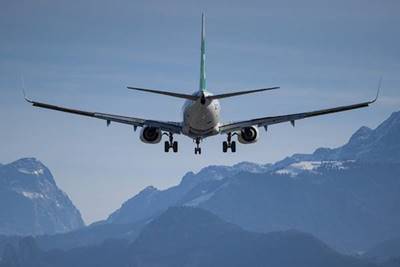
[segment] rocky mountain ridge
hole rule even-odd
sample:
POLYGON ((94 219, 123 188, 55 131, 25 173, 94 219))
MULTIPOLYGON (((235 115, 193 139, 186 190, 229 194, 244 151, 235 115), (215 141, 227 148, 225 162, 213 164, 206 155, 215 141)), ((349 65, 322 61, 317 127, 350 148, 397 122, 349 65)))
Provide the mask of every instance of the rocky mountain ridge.
POLYGON ((65 232, 85 226, 79 212, 65 193, 58 188, 52 175, 48 168, 42 163, 34 158, 23 158, 8 164, 0 166, 0 234, 7 235, 30 235, 51 234, 65 232))

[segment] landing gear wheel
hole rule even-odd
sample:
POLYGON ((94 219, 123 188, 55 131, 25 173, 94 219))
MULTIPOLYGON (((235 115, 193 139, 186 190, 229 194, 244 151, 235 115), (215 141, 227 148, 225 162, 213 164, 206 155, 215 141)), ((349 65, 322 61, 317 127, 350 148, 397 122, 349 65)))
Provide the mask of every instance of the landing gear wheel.
POLYGON ((236 142, 234 141, 232 141, 230 146, 232 154, 233 153, 237 152, 236 151, 236 142))
POLYGON ((164 150, 165 152, 169 152, 170 148, 172 148, 172 151, 176 153, 177 151, 178 153, 178 143, 177 141, 173 141, 173 134, 171 133, 163 133, 163 135, 168 135, 169 137, 169 141, 165 141, 164 144, 164 150))
POLYGON ((164 146, 164 150, 167 154, 169 152, 170 144, 168 141, 165 141, 164 146))
POLYGON ((172 144, 173 152, 176 153, 178 152, 178 142, 176 141, 175 140, 172 144))
POLYGON ((222 145, 223 145, 223 152, 226 153, 230 147, 232 153, 235 153, 236 151, 236 143, 235 141, 231 141, 232 137, 232 135, 235 135, 235 132, 234 134, 230 133, 228 133, 227 140, 228 141, 224 141, 222 145))
POLYGON ((223 152, 226 153, 228 149, 228 144, 225 140, 223 143, 223 152))

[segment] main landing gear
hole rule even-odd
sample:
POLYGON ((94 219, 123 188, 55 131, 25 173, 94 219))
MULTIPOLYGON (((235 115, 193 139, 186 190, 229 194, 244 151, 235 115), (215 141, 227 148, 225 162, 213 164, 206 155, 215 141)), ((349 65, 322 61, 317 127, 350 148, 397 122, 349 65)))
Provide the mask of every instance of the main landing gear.
POLYGON ((227 137, 227 141, 224 141, 223 144, 223 152, 226 153, 230 147, 232 153, 236 152, 236 142, 231 140, 232 138, 233 133, 232 135, 232 133, 228 133, 227 137))
POLYGON ((169 151, 171 147, 174 153, 178 152, 178 143, 177 141, 173 141, 173 134, 171 133, 164 133, 164 134, 169 136, 169 141, 165 141, 164 146, 164 148, 165 152, 169 152, 169 151))
POLYGON ((200 145, 201 139, 198 137, 194 139, 194 140, 196 144, 196 148, 195 146, 194 153, 197 154, 201 154, 201 149, 199 145, 200 145))

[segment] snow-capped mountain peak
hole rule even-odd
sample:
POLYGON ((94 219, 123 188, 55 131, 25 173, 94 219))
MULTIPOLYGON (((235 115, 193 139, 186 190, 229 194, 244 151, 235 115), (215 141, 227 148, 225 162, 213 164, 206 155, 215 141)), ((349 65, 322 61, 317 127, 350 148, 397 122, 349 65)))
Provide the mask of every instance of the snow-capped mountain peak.
POLYGON ((17 169, 20 172, 24 174, 29 174, 27 175, 33 174, 37 176, 42 175, 43 175, 46 168, 42 163, 35 158, 23 158, 11 163, 10 166, 17 169))
POLYGON ((69 231, 83 226, 84 224, 79 211, 76 208, 65 193, 58 188, 50 171, 43 163, 34 158, 24 158, 8 164, 0 166, 0 234, 27 235, 47 234, 69 231), (14 205, 8 205, 11 201, 14 205))

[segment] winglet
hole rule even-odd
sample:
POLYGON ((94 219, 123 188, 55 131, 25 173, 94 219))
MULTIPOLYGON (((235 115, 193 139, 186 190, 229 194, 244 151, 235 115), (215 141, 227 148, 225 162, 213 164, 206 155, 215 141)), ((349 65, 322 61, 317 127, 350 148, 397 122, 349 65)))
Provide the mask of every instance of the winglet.
POLYGON ((24 89, 22 89, 23 96, 25 101, 30 102, 28 103, 33 103, 33 101, 26 96, 26 93, 24 89))
POLYGON ((370 102, 371 104, 375 102, 376 102, 379 97, 380 92, 381 88, 382 80, 382 76, 379 81, 378 86, 377 92, 375 98, 371 101, 370 102))
POLYGON ((21 80, 22 90, 23 96, 26 102, 27 101, 29 103, 33 103, 33 101, 29 99, 26 95, 25 89, 25 85, 23 76, 21 76, 21 80))
POLYGON ((25 96, 25 91, 24 93, 24 100, 29 103, 33 103, 34 102, 25 96))

